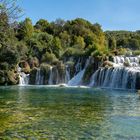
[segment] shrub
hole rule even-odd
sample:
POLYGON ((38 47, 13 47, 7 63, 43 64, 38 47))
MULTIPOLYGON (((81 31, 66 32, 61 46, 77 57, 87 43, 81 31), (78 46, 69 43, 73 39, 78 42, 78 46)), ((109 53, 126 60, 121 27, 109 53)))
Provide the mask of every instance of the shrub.
POLYGON ((132 52, 134 56, 140 55, 140 50, 137 50, 132 52))
POLYGON ((9 64, 6 62, 2 62, 4 63, 0 63, 0 70, 8 70, 9 68, 9 64))
POLYGON ((76 48, 70 47, 68 48, 67 48, 63 55, 63 57, 67 57, 76 56, 82 56, 84 54, 84 50, 83 50, 76 48))
POLYGON ((44 62, 50 64, 51 64, 56 61, 57 61, 57 60, 56 56, 52 53, 50 53, 46 52, 42 57, 41 61, 44 63, 44 62))

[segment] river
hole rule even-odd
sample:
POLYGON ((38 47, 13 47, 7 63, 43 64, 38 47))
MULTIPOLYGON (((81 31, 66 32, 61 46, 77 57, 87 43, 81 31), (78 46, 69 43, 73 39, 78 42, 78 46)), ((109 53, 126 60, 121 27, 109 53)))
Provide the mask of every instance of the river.
POLYGON ((65 140, 84 140, 82 139, 90 140, 94 139, 105 140, 118 140, 140 139, 140 96, 136 92, 127 90, 114 90, 95 88, 80 88, 60 87, 38 86, 11 86, 9 87, 0 87, 0 139, 31 139, 36 140, 40 139, 51 140, 55 140, 60 139, 65 140))

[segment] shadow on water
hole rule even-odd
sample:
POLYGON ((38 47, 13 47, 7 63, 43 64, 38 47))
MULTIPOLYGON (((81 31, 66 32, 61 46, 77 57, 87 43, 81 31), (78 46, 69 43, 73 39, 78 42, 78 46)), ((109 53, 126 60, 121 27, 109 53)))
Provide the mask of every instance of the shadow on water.
POLYGON ((123 139, 139 137, 140 126, 137 125, 140 123, 140 105, 139 96, 135 92, 116 90, 81 88, 50 87, 42 86, 29 86, 27 87, 2 87, 0 90, 0 138, 4 138, 33 139, 64 139, 71 140, 71 138, 76 139, 118 139, 122 137, 123 139), (132 131, 132 127, 133 129, 133 134, 132 131))

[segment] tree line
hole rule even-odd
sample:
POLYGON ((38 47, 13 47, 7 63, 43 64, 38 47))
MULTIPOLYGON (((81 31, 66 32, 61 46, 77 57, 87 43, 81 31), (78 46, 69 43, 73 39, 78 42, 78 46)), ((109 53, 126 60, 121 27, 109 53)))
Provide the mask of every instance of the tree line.
POLYGON ((96 23, 94 24, 86 20, 81 18, 77 18, 73 20, 64 21, 63 19, 58 19, 53 22, 50 22, 45 19, 41 19, 37 21, 35 25, 32 24, 32 20, 29 18, 27 18, 23 21, 19 22, 15 20, 18 16, 18 14, 21 10, 16 4, 16 0, 8 1, 10 0, 0 0, 0 70, 15 70, 20 61, 26 61, 33 67, 38 66, 37 63, 41 64, 42 63, 46 63, 51 64, 61 60, 64 60, 69 57, 78 57, 83 56, 87 57, 90 56, 102 58, 109 56, 126 54, 129 52, 134 52, 134 54, 140 54, 140 31, 133 32, 127 31, 108 31, 104 32, 102 29, 100 24, 96 23))

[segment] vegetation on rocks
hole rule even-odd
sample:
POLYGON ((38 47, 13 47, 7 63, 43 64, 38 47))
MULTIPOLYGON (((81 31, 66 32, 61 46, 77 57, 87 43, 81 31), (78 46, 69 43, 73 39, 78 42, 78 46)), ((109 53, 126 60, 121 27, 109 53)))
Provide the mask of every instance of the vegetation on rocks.
MULTIPOLYGON (((23 72, 28 73, 34 73, 36 68, 39 67, 42 63, 52 65, 58 67, 59 61, 69 64, 71 57, 77 58, 78 57, 84 57, 86 58, 90 56, 99 60, 103 61, 106 57, 116 55, 131 54, 131 52, 136 55, 140 54, 139 50, 140 48, 140 35, 139 31, 134 32, 124 31, 109 31, 103 32, 101 26, 97 23, 93 24, 86 20, 81 18, 65 21, 61 19, 57 19, 55 22, 50 22, 44 19, 37 21, 35 25, 33 25, 31 19, 27 18, 23 21, 17 23, 16 19, 19 15, 20 9, 16 4, 15 0, 11 1, 7 0, 1 0, 0 3, 0 65, 0 84, 14 84, 17 82, 13 80, 16 74, 16 69, 18 65, 21 67, 23 72), (2 75, 7 75, 8 71, 12 71, 13 78, 8 78, 8 82, 6 77, 2 75), (11 5, 16 5, 11 9, 8 8, 9 3, 11 5)), ((62 73, 63 67, 60 67, 62 73)))

